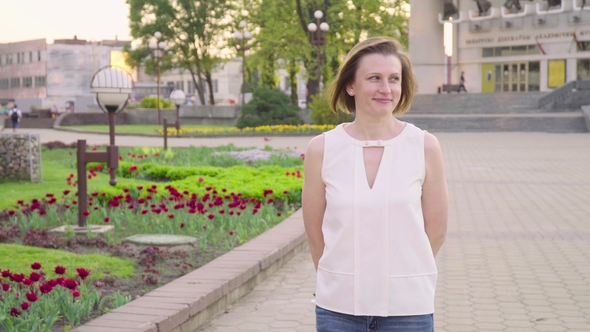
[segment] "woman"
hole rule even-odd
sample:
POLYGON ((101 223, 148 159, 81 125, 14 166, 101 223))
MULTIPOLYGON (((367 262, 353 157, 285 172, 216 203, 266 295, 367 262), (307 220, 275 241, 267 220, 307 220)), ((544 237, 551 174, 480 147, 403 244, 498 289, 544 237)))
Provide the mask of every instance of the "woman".
POLYGON ((437 271, 434 258, 445 240, 448 215, 448 197, 442 153, 438 141, 433 135, 395 118, 409 109, 416 86, 410 59, 395 39, 384 37, 369 38, 356 45, 349 53, 327 93, 332 110, 356 114, 353 123, 340 124, 335 129, 311 139, 306 153, 303 198, 303 214, 308 243, 317 273, 316 308, 316 324, 318 332, 341 331, 433 331, 434 297, 437 271))

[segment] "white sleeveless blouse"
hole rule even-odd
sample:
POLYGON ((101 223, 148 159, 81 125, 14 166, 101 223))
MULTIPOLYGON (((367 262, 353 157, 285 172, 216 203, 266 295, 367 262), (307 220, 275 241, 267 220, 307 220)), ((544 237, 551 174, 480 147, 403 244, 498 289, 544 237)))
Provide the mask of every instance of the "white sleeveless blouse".
POLYGON ((398 137, 383 141, 358 141, 345 131, 342 124, 325 133, 325 149, 321 176, 326 188, 326 207, 322 228, 325 244, 323 254, 319 262, 317 274, 316 304, 324 309, 352 315, 375 316, 397 316, 430 314, 434 312, 434 297, 437 278, 437 269, 428 238, 425 232, 421 203, 422 186, 425 176, 424 145, 424 131, 408 123, 398 137), (369 189, 364 164, 363 147, 384 146, 383 155, 373 187, 369 189))

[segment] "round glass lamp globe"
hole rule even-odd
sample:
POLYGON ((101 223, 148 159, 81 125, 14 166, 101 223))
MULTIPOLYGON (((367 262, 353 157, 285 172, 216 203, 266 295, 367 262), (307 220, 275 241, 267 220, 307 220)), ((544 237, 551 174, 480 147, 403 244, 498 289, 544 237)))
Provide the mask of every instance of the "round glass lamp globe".
POLYGON ((317 31, 317 27, 318 28, 316 24, 314 23, 310 23, 308 26, 308 30, 311 32, 313 32, 317 31))
POLYGON ((185 93, 181 90, 174 90, 170 95, 170 99, 175 105, 179 106, 183 104, 186 98, 186 97, 185 93))
POLYGON ((133 81, 129 73, 121 69, 111 66, 107 66, 100 69, 95 73, 91 83, 91 92, 96 94, 98 102, 107 106, 119 106, 125 102, 129 97, 133 90, 133 81))
POLYGON ((317 19, 321 19, 323 16, 323 12, 319 10, 318 10, 314 12, 314 17, 317 19))

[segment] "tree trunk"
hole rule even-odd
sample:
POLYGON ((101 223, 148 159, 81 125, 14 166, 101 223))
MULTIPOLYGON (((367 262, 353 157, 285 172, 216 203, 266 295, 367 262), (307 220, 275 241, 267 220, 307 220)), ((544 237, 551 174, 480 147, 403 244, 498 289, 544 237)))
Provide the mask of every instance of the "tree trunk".
POLYGON ((290 98, 293 105, 298 106, 298 101, 297 80, 297 65, 296 61, 291 61, 288 66, 289 80, 290 89, 291 91, 290 98))
POLYGON ((211 74, 209 71, 205 71, 206 82, 208 86, 209 94, 210 105, 215 105, 214 94, 212 83, 212 79, 211 74))

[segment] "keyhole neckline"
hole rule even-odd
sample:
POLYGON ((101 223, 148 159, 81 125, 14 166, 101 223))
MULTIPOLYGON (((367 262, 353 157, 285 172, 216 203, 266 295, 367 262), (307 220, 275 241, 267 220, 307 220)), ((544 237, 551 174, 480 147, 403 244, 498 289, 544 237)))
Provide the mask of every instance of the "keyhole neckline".
POLYGON ((351 143, 357 146, 366 147, 379 147, 390 146, 397 143, 402 136, 407 130, 406 130, 409 125, 408 123, 404 122, 404 127, 400 133, 394 137, 390 139, 386 140, 359 140, 353 137, 344 129, 345 125, 349 125, 351 123, 342 123, 337 126, 336 129, 342 131, 347 140, 351 143))

